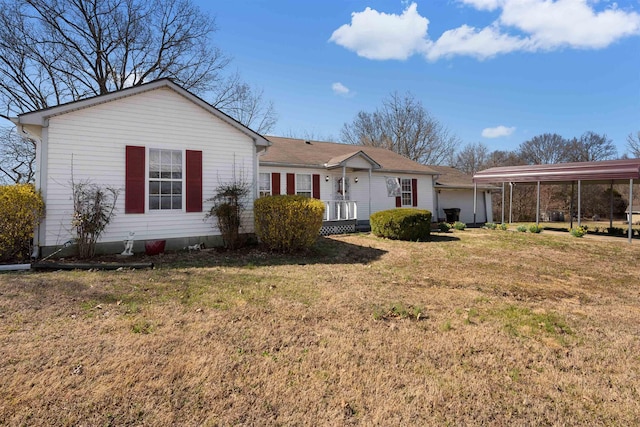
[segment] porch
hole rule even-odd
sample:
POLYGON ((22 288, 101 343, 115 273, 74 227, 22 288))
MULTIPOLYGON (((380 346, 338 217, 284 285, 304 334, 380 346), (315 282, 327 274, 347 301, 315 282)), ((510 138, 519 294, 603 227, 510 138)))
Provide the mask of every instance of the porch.
POLYGON ((323 223, 320 232, 322 236, 337 234, 352 233, 356 231, 357 219, 357 205, 356 201, 350 200, 324 200, 325 208, 323 223))

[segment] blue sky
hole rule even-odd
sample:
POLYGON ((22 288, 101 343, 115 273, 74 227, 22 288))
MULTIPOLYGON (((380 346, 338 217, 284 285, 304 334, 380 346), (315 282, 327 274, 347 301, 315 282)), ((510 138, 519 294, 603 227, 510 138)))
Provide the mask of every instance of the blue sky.
POLYGON ((624 154, 628 133, 640 131, 640 0, 449 0, 387 1, 335 0, 315 1, 293 0, 237 0, 230 2, 200 0, 200 8, 215 15, 218 29, 213 42, 234 58, 232 64, 247 82, 264 89, 264 96, 274 102, 279 118, 274 134, 338 139, 343 123, 352 121, 359 110, 373 111, 389 93, 410 91, 433 115, 465 143, 482 142, 492 149, 511 150, 527 139, 545 132, 558 133, 568 138, 590 131, 607 134, 624 154))

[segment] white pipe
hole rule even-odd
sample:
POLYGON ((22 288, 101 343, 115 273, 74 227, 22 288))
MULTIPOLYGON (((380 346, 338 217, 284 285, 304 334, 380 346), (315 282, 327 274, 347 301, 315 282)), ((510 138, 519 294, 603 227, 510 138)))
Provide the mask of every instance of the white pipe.
POLYGON ((12 271, 27 270, 31 269, 31 264, 15 264, 13 265, 0 265, 0 271, 12 271))

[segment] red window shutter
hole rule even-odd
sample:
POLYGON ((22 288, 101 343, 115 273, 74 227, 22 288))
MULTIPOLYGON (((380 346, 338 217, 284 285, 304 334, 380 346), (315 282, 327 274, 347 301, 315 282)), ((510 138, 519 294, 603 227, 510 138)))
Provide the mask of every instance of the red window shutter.
POLYGON ((313 198, 318 199, 320 199, 320 175, 318 174, 313 174, 312 179, 312 192, 313 198))
POLYGON ((186 180, 186 212, 202 212, 202 151, 198 151, 186 150, 186 170, 185 174, 186 180))
POLYGON ((417 186, 417 179, 412 179, 412 205, 413 207, 417 207, 418 205, 417 186))
POLYGON ((145 147, 137 146, 126 146, 125 189, 125 214, 131 214, 144 213, 145 203, 145 147))
POLYGON ((402 206, 402 200, 401 196, 397 196, 396 199, 396 207, 398 207, 398 208, 402 206))
POLYGON ((281 174, 279 173, 272 173, 271 175, 272 187, 272 195, 280 195, 281 189, 281 174))
POLYGON ((295 174, 289 173, 287 173, 287 193, 288 195, 292 195, 296 194, 295 189, 295 174))

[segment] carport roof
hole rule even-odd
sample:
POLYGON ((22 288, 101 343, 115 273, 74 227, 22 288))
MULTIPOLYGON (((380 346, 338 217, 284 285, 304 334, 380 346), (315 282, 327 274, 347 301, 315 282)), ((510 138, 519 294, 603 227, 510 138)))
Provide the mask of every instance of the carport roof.
POLYGON ((593 162, 559 163, 559 164, 514 166, 490 168, 477 173, 473 177, 474 183, 499 183, 503 182, 524 183, 533 183, 537 182, 550 183, 559 183, 577 181, 585 181, 605 183, 628 183, 629 179, 640 180, 640 159, 625 159, 623 160, 616 160, 593 162))

